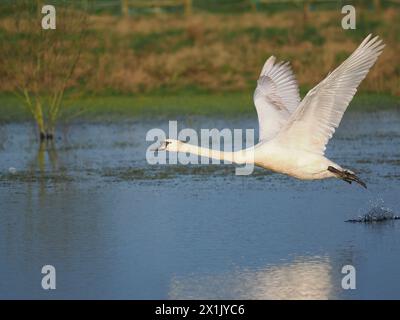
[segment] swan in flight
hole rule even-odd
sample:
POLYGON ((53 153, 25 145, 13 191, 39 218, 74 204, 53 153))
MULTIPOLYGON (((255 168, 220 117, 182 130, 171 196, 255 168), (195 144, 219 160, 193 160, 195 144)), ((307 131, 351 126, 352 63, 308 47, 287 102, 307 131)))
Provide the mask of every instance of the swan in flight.
POLYGON ((345 111, 356 92, 357 88, 377 59, 385 46, 377 36, 373 38, 370 33, 348 58, 322 81, 307 93, 304 99, 300 101, 298 85, 288 62, 276 62, 276 58, 272 56, 266 61, 262 69, 254 94, 254 100, 259 122, 259 142, 251 148, 232 152, 225 152, 196 146, 172 139, 165 140, 158 149, 176 152, 183 152, 216 159, 228 161, 238 164, 252 163, 260 167, 301 179, 308 180, 332 178, 338 178, 350 183, 354 181, 366 188, 366 184, 357 177, 353 172, 342 167, 324 156, 326 146, 340 122, 345 111))

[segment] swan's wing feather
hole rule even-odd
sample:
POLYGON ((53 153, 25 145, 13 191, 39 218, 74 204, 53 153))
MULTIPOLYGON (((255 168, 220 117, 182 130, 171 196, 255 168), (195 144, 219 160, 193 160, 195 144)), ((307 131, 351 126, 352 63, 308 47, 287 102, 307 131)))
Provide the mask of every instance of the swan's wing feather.
POLYGON ((320 154, 324 154, 326 145, 338 126, 347 107, 355 94, 360 83, 365 77, 381 53, 384 46, 377 36, 372 39, 370 34, 351 55, 346 60, 315 87, 309 91, 289 120, 277 137, 280 143, 297 148, 320 154))
POLYGON ((290 117, 298 105, 300 101, 298 86, 296 80, 288 62, 275 63, 275 57, 271 56, 264 65, 259 78, 257 82, 257 86, 254 93, 254 103, 256 107, 259 122, 260 140, 269 140, 275 136, 290 117))

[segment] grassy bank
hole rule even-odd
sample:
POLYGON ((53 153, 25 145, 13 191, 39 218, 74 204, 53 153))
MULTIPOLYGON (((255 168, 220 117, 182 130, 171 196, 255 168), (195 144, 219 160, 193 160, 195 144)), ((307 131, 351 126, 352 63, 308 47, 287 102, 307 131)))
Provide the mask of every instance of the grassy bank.
POLYGON ((271 55, 275 55, 278 59, 290 61, 304 97, 307 88, 312 88, 349 56, 367 34, 372 33, 381 36, 387 47, 360 87, 349 109, 366 111, 399 108, 400 90, 400 67, 396 63, 400 49, 400 26, 397 8, 383 8, 378 13, 365 6, 357 6, 357 28, 353 30, 343 30, 340 23, 343 16, 340 10, 311 10, 305 18, 302 10, 243 12, 218 14, 209 12, 198 12, 189 18, 176 13, 123 17, 91 12, 85 17, 85 32, 73 26, 78 26, 71 17, 75 11, 57 10, 58 28, 45 34, 36 28, 37 19, 28 11, 17 16, 18 10, 9 5, 0 17, 0 122, 32 120, 29 112, 11 92, 20 91, 22 99, 28 91, 31 97, 39 97, 39 103, 33 103, 25 98, 29 105, 37 107, 36 119, 64 121, 79 119, 98 121, 123 119, 209 115, 227 117, 255 114, 252 97, 255 84, 265 60, 271 55), (60 102, 63 97, 61 108, 54 108, 52 101, 60 102), (79 55, 79 60, 68 59, 79 55), (79 99, 73 97, 79 92, 79 99))
MULTIPOLYGON (((275 12, 249 12, 234 14, 218 14, 199 12, 189 18, 172 14, 137 16, 126 18, 104 14, 90 15, 87 38, 73 76, 68 83, 68 88, 105 95, 109 92, 125 95, 153 93, 162 89, 166 92, 181 91, 188 87, 215 92, 246 91, 251 90, 265 60, 271 55, 291 62, 298 81, 303 86, 312 87, 346 58, 369 32, 380 35, 387 45, 382 55, 361 86, 360 91, 386 93, 400 96, 400 67, 396 63, 400 46, 400 29, 399 10, 391 8, 376 12, 364 6, 357 6, 357 29, 344 31, 341 26, 342 15, 340 10, 325 11, 321 10, 311 11, 306 21, 302 10, 275 12)), ((37 38, 32 32, 35 28, 20 22, 20 29, 16 29, 14 15, 0 15, 0 74, 8 75, 0 78, 0 92, 12 91, 25 78, 36 65, 32 53, 37 38), (14 65, 15 72, 9 72, 14 65)), ((64 45, 68 47, 68 40, 73 41, 77 35, 71 32, 72 26, 67 25, 64 45)), ((65 51, 60 52, 62 59, 65 51)))
MULTIPOLYGON (((186 117, 194 115, 233 117, 256 114, 252 99, 252 91, 218 94, 184 92, 177 94, 172 94, 109 96, 95 96, 65 101, 65 113, 63 119, 72 120, 80 119, 87 121, 101 121, 128 120, 142 117, 147 118, 180 117, 186 117)), ((400 97, 393 96, 361 93, 356 95, 349 108, 350 111, 375 111, 392 109, 400 110, 400 97)), ((14 96, 2 94, 0 98, 0 122, 14 122, 31 120, 29 112, 14 96)))

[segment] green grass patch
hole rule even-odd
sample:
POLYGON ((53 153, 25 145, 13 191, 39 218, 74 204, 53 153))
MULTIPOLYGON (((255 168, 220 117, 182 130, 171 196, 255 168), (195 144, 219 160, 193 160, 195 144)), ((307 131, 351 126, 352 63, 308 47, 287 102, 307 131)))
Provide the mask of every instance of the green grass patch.
POLYGON ((367 35, 371 33, 376 35, 377 31, 380 28, 384 25, 384 22, 380 20, 368 18, 363 14, 361 14, 357 21, 356 29, 350 29, 345 31, 354 39, 354 40, 358 42, 362 41, 365 37, 367 35))
POLYGON ((223 40, 227 42, 231 42, 242 36, 246 36, 250 38, 253 42, 258 42, 264 39, 271 43, 278 45, 284 45, 288 43, 292 43, 296 44, 308 41, 317 46, 321 46, 325 43, 325 39, 320 33, 317 28, 310 25, 308 25, 303 28, 294 29, 290 29, 285 27, 269 27, 265 28, 253 27, 249 27, 244 29, 232 30, 223 32, 220 36, 223 40))
MULTIPOLYGON (((252 99, 252 92, 234 92, 221 94, 213 93, 186 92, 171 94, 163 94, 159 93, 153 94, 125 96, 120 95, 108 96, 96 96, 88 97, 77 100, 65 99, 65 106, 64 119, 92 121, 116 121, 142 117, 147 118, 159 118, 171 116, 180 116, 184 117, 196 115, 205 116, 238 117, 245 115, 255 115, 255 110, 252 99)), ((362 93, 356 95, 351 104, 349 110, 354 111, 374 111, 395 109, 400 111, 400 97, 383 94, 374 94, 362 93)), ((15 96, 2 94, 0 98, 0 122, 16 122, 31 120, 29 113, 15 96)), ((303 95, 306 90, 301 90, 303 95)))
POLYGON ((298 35, 301 36, 302 41, 309 41, 313 44, 317 46, 320 46, 324 44, 325 43, 325 39, 320 33, 317 28, 313 26, 307 25, 303 30, 301 34, 298 35))
POLYGON ((159 53, 163 52, 167 49, 171 49, 174 51, 186 45, 191 45, 194 43, 185 36, 185 31, 182 29, 173 29, 162 32, 155 32, 147 34, 137 34, 133 36, 131 42, 130 47, 137 52, 155 52, 159 53), (176 43, 172 47, 168 47, 168 43, 172 41, 173 39, 176 43))

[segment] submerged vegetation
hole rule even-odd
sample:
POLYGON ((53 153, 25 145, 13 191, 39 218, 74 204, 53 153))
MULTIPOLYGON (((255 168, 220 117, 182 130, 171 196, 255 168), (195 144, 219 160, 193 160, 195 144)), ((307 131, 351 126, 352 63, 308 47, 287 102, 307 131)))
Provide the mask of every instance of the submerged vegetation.
MULTIPOLYGON (((196 179, 208 179, 210 175, 225 178, 229 178, 235 175, 235 166, 223 164, 217 165, 204 165, 193 165, 187 166, 177 165, 165 166, 155 165, 151 166, 151 169, 147 168, 113 168, 105 169, 103 173, 102 172, 103 177, 110 178, 117 181, 136 181, 173 179, 179 176, 190 176, 196 179)), ((257 179, 261 179, 272 174, 270 171, 267 171, 256 167, 250 177, 257 179)))

